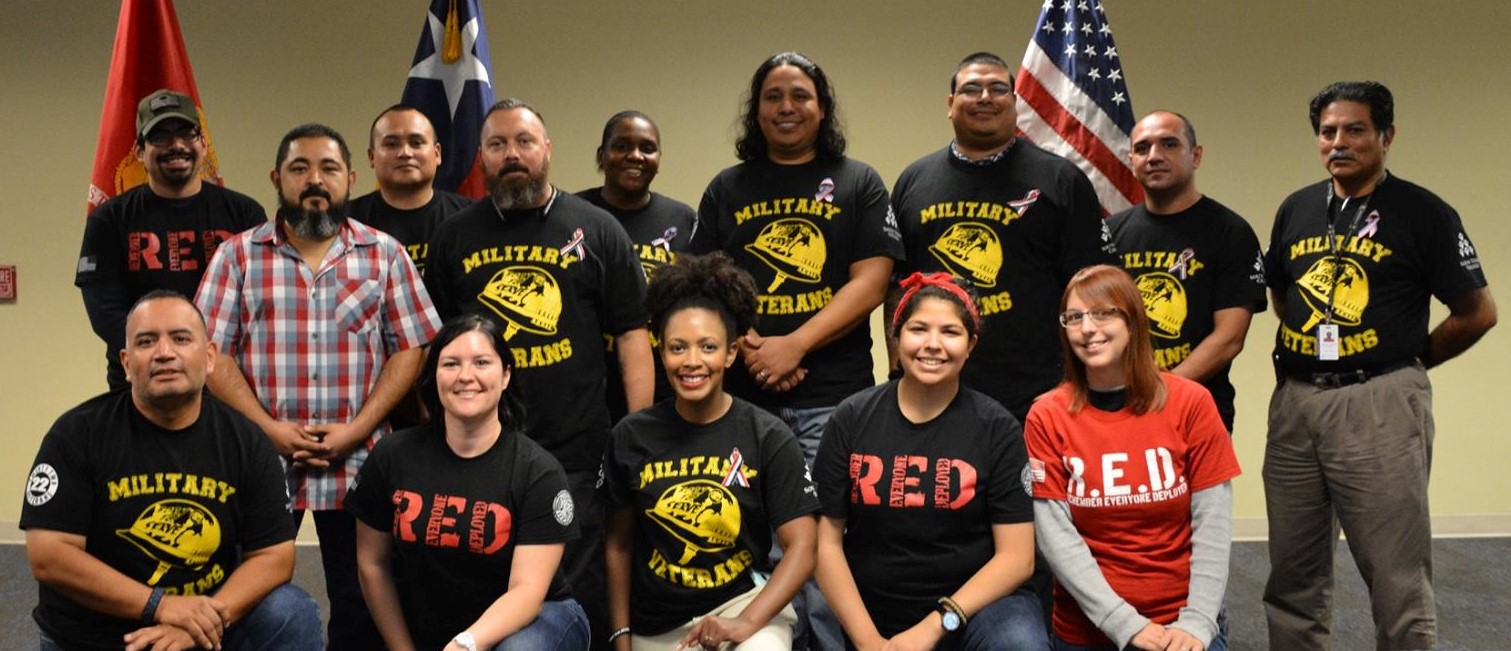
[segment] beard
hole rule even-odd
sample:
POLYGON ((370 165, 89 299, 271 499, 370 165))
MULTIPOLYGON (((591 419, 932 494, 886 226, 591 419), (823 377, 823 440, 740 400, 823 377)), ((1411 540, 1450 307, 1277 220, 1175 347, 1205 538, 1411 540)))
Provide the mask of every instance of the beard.
POLYGON ((199 159, 195 151, 186 147, 177 147, 158 156, 156 160, 156 169, 161 178, 155 180, 169 187, 176 188, 181 188, 187 185, 199 172, 199 159), (190 164, 188 169, 184 170, 168 169, 165 164, 168 158, 186 157, 190 164))
POLYGON ((522 164, 507 164, 496 173, 487 174, 485 180, 493 202, 501 210, 508 210, 532 208, 542 203, 547 196, 548 184, 549 161, 543 161, 541 169, 538 174, 533 174, 522 164), (523 172, 527 175, 523 177, 509 177, 512 172, 523 172))
POLYGON ((337 235, 346 218, 347 202, 345 196, 338 204, 325 189, 316 186, 309 186, 292 202, 280 193, 280 204, 277 213, 277 218, 291 229, 294 235, 305 240, 325 240, 337 235), (306 209, 302 203, 307 199, 316 197, 325 199, 327 208, 323 210, 306 209))

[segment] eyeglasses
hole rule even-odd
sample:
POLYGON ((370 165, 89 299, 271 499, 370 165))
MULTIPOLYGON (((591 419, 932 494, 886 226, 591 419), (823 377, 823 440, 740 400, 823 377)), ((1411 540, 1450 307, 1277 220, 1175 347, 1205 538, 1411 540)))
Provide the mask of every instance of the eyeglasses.
POLYGON ((190 130, 178 131, 156 130, 148 134, 145 139, 148 143, 156 147, 165 147, 170 145, 179 140, 184 140, 192 143, 198 140, 202 135, 200 131, 196 129, 190 129, 190 130))
POLYGON ((1058 319, 1061 325, 1067 328, 1073 328, 1081 325, 1084 318, 1089 316, 1094 324, 1101 325, 1105 324, 1113 319, 1122 315, 1122 311, 1114 307, 1108 307, 1084 311, 1070 310, 1058 315, 1058 319))
POLYGON ((1013 89, 1011 85, 1003 82, 995 82, 985 86, 975 83, 969 83, 962 85, 956 89, 955 94, 967 97, 976 97, 980 96, 984 93, 989 97, 1004 97, 1012 95, 1013 89))

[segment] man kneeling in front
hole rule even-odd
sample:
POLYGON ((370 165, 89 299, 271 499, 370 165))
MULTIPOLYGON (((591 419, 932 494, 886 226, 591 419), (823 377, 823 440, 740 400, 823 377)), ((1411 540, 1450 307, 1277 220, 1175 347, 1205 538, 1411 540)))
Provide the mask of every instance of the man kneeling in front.
POLYGON ((308 594, 290 584, 295 557, 290 502, 278 456, 264 434, 246 418, 204 392, 205 378, 213 368, 217 347, 208 341, 203 317, 187 298, 161 289, 143 296, 127 315, 125 349, 119 353, 131 388, 92 398, 59 417, 43 441, 28 481, 21 518, 32 572, 40 585, 39 603, 33 614, 41 630, 41 651, 83 649, 171 650, 184 649, 320 649, 322 644, 318 607, 308 594))

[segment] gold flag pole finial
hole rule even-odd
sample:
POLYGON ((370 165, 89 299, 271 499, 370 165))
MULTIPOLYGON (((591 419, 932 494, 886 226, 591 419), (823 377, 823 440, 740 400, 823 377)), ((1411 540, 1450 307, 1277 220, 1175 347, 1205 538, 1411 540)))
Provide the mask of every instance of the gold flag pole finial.
POLYGON ((446 17, 445 28, 443 39, 442 62, 446 64, 453 64, 462 57, 462 41, 457 9, 457 0, 450 0, 448 13, 446 17))

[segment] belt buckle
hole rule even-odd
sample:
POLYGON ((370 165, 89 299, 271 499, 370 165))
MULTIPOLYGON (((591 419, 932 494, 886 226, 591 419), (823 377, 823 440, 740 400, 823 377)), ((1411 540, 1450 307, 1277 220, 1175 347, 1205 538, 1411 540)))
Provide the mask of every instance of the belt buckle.
POLYGON ((1310 383, 1317 388, 1325 390, 1337 389, 1347 386, 1364 383, 1370 379, 1370 374, 1362 369, 1357 369, 1349 371, 1320 373, 1313 373, 1310 377, 1310 383))
POLYGON ((1340 388, 1344 385, 1342 381, 1342 376, 1338 373, 1327 372, 1329 373, 1313 373, 1310 378, 1310 383, 1319 389, 1327 390, 1340 388))

